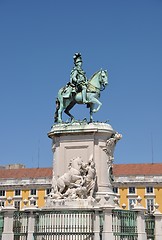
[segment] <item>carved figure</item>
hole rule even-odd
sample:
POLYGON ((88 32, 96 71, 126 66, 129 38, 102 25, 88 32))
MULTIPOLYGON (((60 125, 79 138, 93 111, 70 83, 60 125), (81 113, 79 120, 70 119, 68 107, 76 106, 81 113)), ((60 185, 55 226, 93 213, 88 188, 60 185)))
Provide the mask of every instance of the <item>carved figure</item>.
POLYGON ((95 164, 93 160, 93 159, 92 157, 89 161, 89 162, 86 168, 87 172, 84 180, 84 185, 82 186, 85 186, 87 190, 87 195, 92 197, 94 195, 94 191, 96 186, 97 179, 96 172, 95 164))
POLYGON ((113 167, 114 155, 113 157, 115 147, 117 142, 122 138, 122 135, 117 132, 113 134, 112 135, 106 142, 106 147, 103 149, 106 153, 108 157, 107 163, 108 165, 108 176, 110 184, 111 186, 111 184, 114 180, 113 173, 113 167))
POLYGON ((66 198, 75 199, 79 199, 77 198, 83 199, 87 197, 87 188, 83 186, 80 186, 76 188, 69 188, 65 193, 64 195, 63 193, 63 197, 66 198))
POLYGON ((95 73, 88 81, 81 67, 82 65, 82 61, 81 54, 76 53, 74 56, 74 62, 75 66, 71 72, 70 81, 65 87, 61 88, 58 92, 58 96, 56 102, 55 122, 62 123, 62 114, 63 110, 71 119, 71 121, 74 121, 74 117, 69 111, 73 108, 76 103, 78 104, 82 104, 87 103, 87 105, 90 109, 90 122, 94 121, 93 120, 93 113, 97 112, 103 104, 99 101, 100 93, 100 91, 104 90, 106 86, 108 83, 108 74, 106 70, 100 70, 95 73), (97 107, 95 109, 95 105, 96 103, 97 107))
POLYGON ((86 198, 90 196, 92 197, 94 195, 94 191, 96 190, 97 179, 96 174, 95 164, 93 160, 93 156, 91 155, 88 162, 87 163, 83 162, 81 158, 77 157, 71 160, 68 167, 70 169, 56 180, 54 176, 53 175, 52 190, 49 196, 54 199, 71 198, 69 199, 86 198))
POLYGON ((112 164, 111 163, 113 162, 114 158, 113 156, 115 147, 118 140, 119 141, 122 137, 122 135, 117 132, 113 134, 112 134, 111 138, 109 138, 106 142, 106 148, 104 150, 108 156, 108 163, 112 164))
POLYGON ((56 180, 54 180, 53 187, 55 195, 58 192, 62 194, 66 192, 68 188, 75 187, 79 187, 83 185, 83 177, 81 175, 81 169, 83 161, 82 160, 80 157, 76 157, 76 158, 71 160, 69 164, 69 168, 68 172, 65 173, 56 180))

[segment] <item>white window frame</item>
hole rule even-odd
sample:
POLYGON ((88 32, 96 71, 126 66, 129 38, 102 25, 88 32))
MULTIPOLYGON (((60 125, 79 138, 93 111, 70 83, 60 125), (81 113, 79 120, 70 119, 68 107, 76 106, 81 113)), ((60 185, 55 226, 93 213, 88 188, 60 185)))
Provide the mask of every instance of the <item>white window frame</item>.
POLYGON ((46 195, 50 194, 50 193, 52 189, 51 188, 47 188, 46 191, 46 195), (49 190, 49 194, 48 192, 49 190))
POLYGON ((132 186, 128 188, 128 194, 131 195, 135 195, 136 193, 136 187, 132 186), (130 192, 130 189, 134 189, 134 192, 130 192))
POLYGON ((6 197, 6 190, 2 189, 1 188, 0 192, 4 192, 4 196, 3 193, 1 196, 0 194, 0 198, 6 197))
POLYGON ((117 187, 113 187, 113 193, 118 194, 119 194, 119 188, 117 187), (114 189, 118 190, 115 192, 114 189))
POLYGON ((30 188, 30 196, 37 196, 37 189, 36 188, 32 188, 31 190, 30 188), (35 192, 35 194, 32 194, 33 189, 35 192))
POLYGON ((130 199, 134 199, 138 197, 137 192, 137 188, 135 186, 131 186, 127 188, 127 197, 130 199), (134 193, 130 193, 130 189, 133 188, 134 188, 135 192, 134 193))
POLYGON ((14 207, 18 210, 22 209, 21 208, 21 201, 19 200, 14 200, 14 207), (16 203, 19 203, 19 207, 16 207, 16 203))
POLYGON ((15 189, 14 192, 14 197, 21 197, 22 196, 22 192, 21 189, 15 189), (20 191, 20 194, 16 194, 16 191, 20 191))
POLYGON ((151 211, 152 213, 154 209, 155 199, 150 197, 146 199, 146 205, 147 211, 151 213, 151 211), (148 205, 148 201, 152 201, 151 205, 150 202, 148 205))
POLYGON ((0 207, 5 207, 5 201, 4 200, 0 200, 0 207))
POLYGON ((153 194, 154 194, 154 187, 150 186, 147 186, 145 189, 146 194, 150 194, 148 195, 153 194), (152 189, 152 191, 147 191, 148 189, 152 189))
POLYGON ((130 201, 134 202, 135 205, 136 203, 136 198, 128 198, 128 209, 131 210, 133 209, 133 205, 131 208, 131 204, 130 201))

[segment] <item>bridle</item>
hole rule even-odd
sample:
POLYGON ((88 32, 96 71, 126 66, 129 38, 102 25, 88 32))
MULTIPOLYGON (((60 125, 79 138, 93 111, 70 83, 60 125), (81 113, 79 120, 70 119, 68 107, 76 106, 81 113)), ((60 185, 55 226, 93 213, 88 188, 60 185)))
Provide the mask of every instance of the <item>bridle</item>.
MULTIPOLYGON (((100 77, 101 81, 100 79, 101 84, 100 91, 104 91, 106 86, 105 87, 105 83, 103 79, 102 78, 102 71, 104 70, 101 70, 100 73, 100 77)), ((104 73, 105 73, 105 72, 104 71, 104 73)))
POLYGON ((89 82, 88 84, 88 88, 87 88, 89 92, 92 92, 100 94, 100 91, 103 91, 105 88, 104 80, 102 80, 102 71, 104 70, 100 70, 100 77, 99 75, 100 80, 99 80, 101 84, 100 88, 99 88, 95 86, 89 82))

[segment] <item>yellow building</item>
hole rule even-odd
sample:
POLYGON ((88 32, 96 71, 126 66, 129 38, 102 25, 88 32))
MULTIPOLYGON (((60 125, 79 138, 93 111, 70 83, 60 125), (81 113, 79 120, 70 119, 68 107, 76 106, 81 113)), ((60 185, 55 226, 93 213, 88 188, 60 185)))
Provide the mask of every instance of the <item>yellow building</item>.
MULTIPOLYGON (((142 199, 142 205, 152 212, 155 203, 158 203, 160 212, 162 212, 162 166, 161 162, 156 164, 115 164, 113 169, 114 175, 115 180, 113 185, 113 189, 119 198, 119 201, 121 208, 124 203, 126 205, 126 209, 131 209, 134 203, 136 203, 136 199, 139 195, 142 199)), ((11 164, 10 167, 0 168, 0 206, 7 206, 8 203, 7 199, 11 198, 14 205, 17 209, 22 209, 24 206, 24 204, 30 205, 30 201, 34 199, 35 204, 39 207, 44 207, 46 200, 47 195, 51 192, 52 174, 52 168, 26 168, 22 165, 18 165, 14 168, 11 164)))
POLYGON ((113 190, 117 194, 119 198, 120 206, 125 205, 126 205, 126 209, 131 209, 136 202, 136 199, 139 195, 142 199, 141 204, 149 211, 155 210, 154 209, 154 205, 155 203, 159 204, 159 211, 162 211, 162 163, 150 164, 145 163, 147 164, 118 164, 114 165, 114 173, 115 179, 113 186, 114 186, 113 190))
POLYGON ((19 168, 19 165, 18 168, 10 167, 12 168, 1 168, 0 171, 0 206, 7 206, 8 202, 7 198, 8 199, 12 199, 12 202, 14 206, 18 209, 23 209, 25 203, 29 207, 31 199, 33 200, 35 205, 39 207, 43 207, 45 204, 46 199, 47 195, 51 190, 52 168, 19 168))

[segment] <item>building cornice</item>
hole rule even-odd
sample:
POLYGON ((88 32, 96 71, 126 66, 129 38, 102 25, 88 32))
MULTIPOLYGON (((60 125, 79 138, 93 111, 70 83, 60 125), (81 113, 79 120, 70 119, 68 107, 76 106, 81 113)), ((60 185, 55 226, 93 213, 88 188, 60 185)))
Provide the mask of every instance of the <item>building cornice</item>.
POLYGON ((148 176, 149 175, 145 176, 144 175, 142 176, 123 176, 115 177, 113 185, 116 186, 134 186, 139 185, 137 186, 142 185, 140 186, 146 185, 151 186, 153 185, 162 186, 162 176, 150 176, 152 175, 148 176))
POLYGON ((19 188, 27 189, 31 189, 32 186, 39 188, 43 188, 51 185, 51 183, 52 179, 50 178, 41 178, 37 179, 6 179, 0 180, 0 190, 8 189, 10 188, 14 188, 18 189, 19 188))

